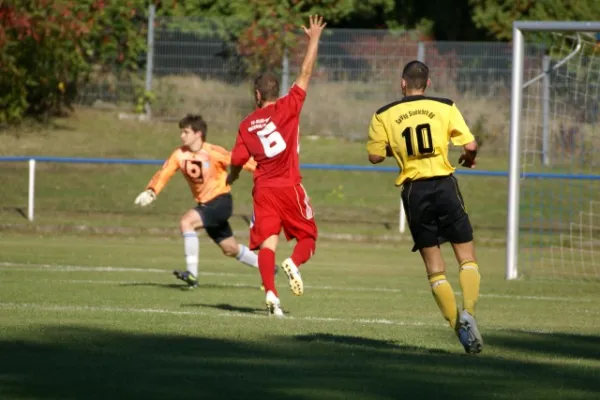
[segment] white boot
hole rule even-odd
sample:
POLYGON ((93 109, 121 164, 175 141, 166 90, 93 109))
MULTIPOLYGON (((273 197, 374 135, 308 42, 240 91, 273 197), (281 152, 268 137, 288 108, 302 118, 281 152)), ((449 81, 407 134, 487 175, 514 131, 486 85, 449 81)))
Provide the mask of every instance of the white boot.
POLYGON ((283 318, 284 314, 280 306, 280 301, 277 297, 272 291, 268 291, 266 295, 266 305, 270 318, 271 316, 279 318, 283 318))
POLYGON ((303 293, 303 282, 299 271, 297 267, 290 257, 289 259, 284 260, 282 264, 282 268, 288 277, 289 283, 290 288, 293 294, 300 297, 303 293))

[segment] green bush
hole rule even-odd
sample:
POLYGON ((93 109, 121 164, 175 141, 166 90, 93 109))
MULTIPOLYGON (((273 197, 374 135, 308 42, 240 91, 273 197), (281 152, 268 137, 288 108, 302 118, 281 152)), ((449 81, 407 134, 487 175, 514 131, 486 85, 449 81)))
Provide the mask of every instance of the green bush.
POLYGON ((84 83, 95 65, 117 74, 125 74, 137 70, 139 57, 145 50, 145 11, 147 6, 144 0, 117 1, 89 0, 68 1, 64 0, 16 0, 9 3, 0 2, 0 123, 17 123, 27 114, 45 117, 64 112, 76 95, 78 86, 84 83))

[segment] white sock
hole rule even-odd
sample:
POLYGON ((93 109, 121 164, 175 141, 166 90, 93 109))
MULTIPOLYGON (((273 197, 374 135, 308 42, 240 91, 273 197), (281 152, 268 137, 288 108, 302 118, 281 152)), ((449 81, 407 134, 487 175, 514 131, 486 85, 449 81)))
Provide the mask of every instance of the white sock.
POLYGON ((199 250, 199 243, 197 235, 193 230, 189 232, 183 232, 184 242, 184 247, 186 263, 186 269, 190 272, 196 277, 198 276, 199 250))
POLYGON ((236 257, 237 260, 246 265, 251 267, 258 268, 258 259, 257 255, 246 246, 239 244, 239 251, 236 257))

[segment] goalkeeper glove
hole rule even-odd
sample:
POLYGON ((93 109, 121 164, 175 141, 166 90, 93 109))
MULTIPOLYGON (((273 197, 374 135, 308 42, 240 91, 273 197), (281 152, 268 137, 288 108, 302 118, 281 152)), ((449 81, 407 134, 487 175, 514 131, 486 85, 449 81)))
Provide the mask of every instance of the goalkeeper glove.
POLYGON ((134 202, 134 204, 139 205, 143 207, 148 205, 153 202, 156 198, 156 195, 153 190, 149 189, 148 189, 138 195, 134 202))

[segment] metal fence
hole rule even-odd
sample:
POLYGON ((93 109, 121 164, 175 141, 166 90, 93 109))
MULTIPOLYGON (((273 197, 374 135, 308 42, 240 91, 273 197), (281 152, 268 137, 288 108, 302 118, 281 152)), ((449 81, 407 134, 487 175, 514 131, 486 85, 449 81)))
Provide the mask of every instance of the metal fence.
MULTIPOLYGON (((485 141, 497 141, 495 148, 503 151, 506 143, 511 70, 511 46, 507 43, 428 42, 418 41, 413 33, 381 30, 363 30, 329 29, 322 39, 315 80, 302 120, 302 128, 312 134, 342 136, 352 139, 364 136, 365 126, 376 109, 400 96, 400 72, 406 62, 417 58, 428 64, 432 72, 431 94, 451 97, 456 101, 474 130, 486 124, 485 141)), ((190 18, 159 18, 153 23, 149 38, 151 61, 146 76, 130 77, 126 80, 114 79, 108 84, 106 78, 89 86, 80 98, 87 105, 95 102, 134 103, 145 86, 155 95, 151 108, 154 118, 175 118, 192 111, 215 116, 219 128, 235 130, 235 123, 252 109, 252 100, 247 66, 235 43, 228 34, 226 24, 218 24, 190 18)), ((302 58, 291 52, 282 61, 283 82, 292 82, 302 58)), ((539 46, 528 46, 526 60, 538 70, 542 63, 543 49, 539 46)), ((143 59, 140 64, 148 65, 143 59)))
MULTIPOLYGON (((329 29, 322 39, 318 62, 322 80, 328 82, 355 82, 389 86, 397 83, 401 69, 406 62, 416 59, 426 62, 432 69, 435 87, 455 86, 459 91, 474 90, 483 95, 497 95, 499 89, 507 87, 510 80, 511 48, 509 43, 447 42, 422 42, 412 39, 410 32, 398 34, 391 31, 373 30, 329 29)), ((235 44, 225 39, 217 32, 207 31, 199 27, 196 33, 188 26, 184 30, 164 18, 159 20, 154 35, 154 76, 158 78, 168 76, 193 74, 204 79, 214 79, 227 83, 239 83, 247 78, 243 59, 237 52, 235 44)), ((289 62, 289 69, 292 74, 298 69, 300 58, 291 57, 284 61, 289 62)), ((531 54, 537 53, 532 49, 531 54)))

